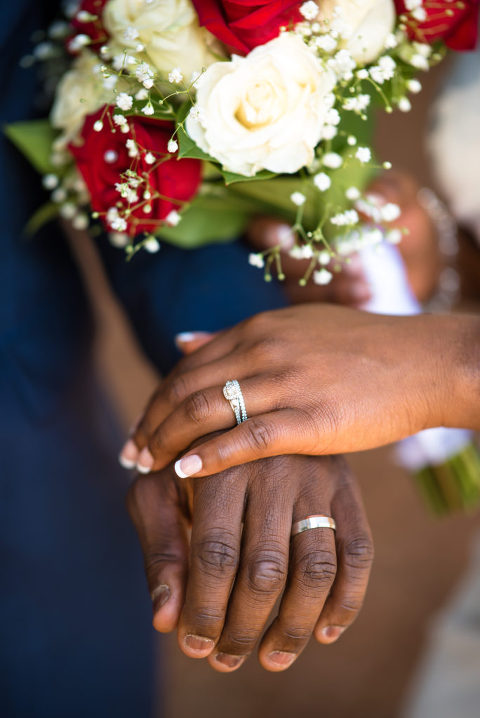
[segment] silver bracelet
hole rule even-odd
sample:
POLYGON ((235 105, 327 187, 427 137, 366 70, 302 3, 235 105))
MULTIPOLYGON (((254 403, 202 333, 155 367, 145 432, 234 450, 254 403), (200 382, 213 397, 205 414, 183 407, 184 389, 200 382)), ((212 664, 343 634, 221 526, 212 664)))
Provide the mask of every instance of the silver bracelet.
POLYGON ((426 312, 432 312, 436 313, 447 312, 455 305, 458 300, 460 292, 460 278, 457 269, 457 259, 459 248, 456 222, 446 206, 439 198, 434 191, 429 188, 423 187, 417 192, 417 198, 419 203, 429 216, 436 230, 439 251, 444 265, 438 279, 438 287, 434 295, 422 306, 426 312))

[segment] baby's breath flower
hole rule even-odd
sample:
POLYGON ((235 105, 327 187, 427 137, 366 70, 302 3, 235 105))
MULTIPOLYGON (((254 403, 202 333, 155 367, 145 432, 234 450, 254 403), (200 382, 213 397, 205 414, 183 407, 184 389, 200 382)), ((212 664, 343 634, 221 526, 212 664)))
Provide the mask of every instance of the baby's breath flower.
POLYGON ((175 153, 178 149, 178 143, 176 139, 173 138, 169 140, 167 147, 169 153, 175 153))
POLYGON ((148 99, 149 95, 149 94, 147 90, 148 89, 142 88, 135 94, 135 99, 140 101, 148 99))
POLYGON ((43 176, 42 183, 45 189, 50 190, 52 190, 56 188, 58 184, 59 180, 57 176, 57 175, 50 173, 43 176))
POLYGON ((142 109, 143 114, 148 115, 153 115, 154 113, 154 109, 152 104, 150 103, 152 102, 148 102, 142 109))
POLYGON ((293 203, 294 204, 299 207, 303 205, 306 201, 306 196, 302 193, 298 191, 291 193, 290 198, 293 203))
POLYGON ((102 121, 100 120, 98 120, 94 123, 93 128, 95 132, 99 132, 102 131, 103 127, 104 126, 102 121))
POLYGON ((116 104, 121 110, 125 111, 129 111, 132 107, 133 103, 133 99, 128 93, 124 92, 120 92, 116 98, 116 104))
POLYGON ((155 237, 151 236, 150 236, 144 241, 143 246, 147 252, 151 253, 155 253, 159 251, 161 246, 159 242, 155 237))
POLYGON ((125 247, 128 243, 129 239, 127 234, 119 232, 109 232, 108 238, 111 244, 116 247, 121 248, 125 247))
POLYGON ((177 84, 181 83, 184 79, 183 74, 180 68, 176 67, 171 70, 171 71, 168 76, 168 79, 170 83, 177 84))
POLYGON ((147 152, 144 158, 146 163, 151 165, 155 163, 156 159, 153 153, 149 152, 147 152))
POLYGON ((325 172, 320 172, 314 176, 313 181, 314 185, 316 186, 319 191, 325 191, 329 189, 331 185, 331 179, 325 172))
POLYGON ((340 168, 343 163, 343 159, 338 153, 332 152, 328 152, 323 155, 322 160, 323 165, 329 168, 334 169, 340 168))
POLYGON ((324 250, 318 253, 318 263, 323 266, 327 266, 331 261, 332 258, 331 253, 326 250, 324 250))
POLYGON ((289 252, 289 256, 295 259, 301 260, 306 259, 311 259, 313 256, 313 249, 309 244, 305 244, 301 246, 295 245, 289 252))
POLYGON ((355 156, 360 162, 365 163, 369 162, 371 159, 371 150, 367 147, 358 147, 357 152, 356 150, 355 156))
POLYGON ((399 218, 401 214, 401 209, 397 204, 393 203, 388 203, 380 208, 380 214, 382 219, 387 222, 392 222, 399 218))
POLYGON ((265 263, 262 254, 258 253, 250 253, 248 258, 249 264, 255 267, 259 268, 263 268, 265 263))
POLYGON ((322 269, 313 272, 313 279, 314 283, 321 286, 329 284, 333 277, 333 274, 323 267, 322 269))
POLYGON ((399 101, 398 103, 398 107, 400 111, 405 112, 409 112, 411 109, 411 103, 407 97, 402 97, 399 101))
POLYGON ((173 210, 166 216, 165 221, 169 226, 177 226, 181 219, 181 215, 175 210, 173 210))
POLYGON ((317 4, 312 0, 303 3, 300 7, 300 12, 305 19, 310 21, 315 19, 318 14, 318 8, 317 4))
POLYGON ((413 79, 408 80, 407 85, 407 89, 414 94, 418 94, 422 89, 422 85, 418 79, 413 78, 413 79))
POLYGON ((128 152, 128 156, 132 158, 134 158, 138 156, 138 148, 136 143, 133 139, 129 138, 130 139, 127 139, 125 144, 128 152))
POLYGON ((346 197, 351 201, 354 201, 360 198, 360 192, 357 187, 353 186, 347 189, 345 193, 346 197))

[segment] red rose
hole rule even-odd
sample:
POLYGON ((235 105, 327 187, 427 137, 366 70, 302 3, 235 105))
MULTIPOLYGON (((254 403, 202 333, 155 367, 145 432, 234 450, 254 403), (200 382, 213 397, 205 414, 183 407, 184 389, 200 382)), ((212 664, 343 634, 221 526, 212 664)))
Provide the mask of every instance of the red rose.
POLYGON ((192 0, 198 15, 200 24, 205 27, 224 44, 237 53, 245 55, 253 48, 277 37, 282 26, 288 27, 304 19, 298 9, 304 3, 294 0, 192 0))
POLYGON ((201 180, 201 162, 194 159, 179 160, 168 152, 167 145, 175 128, 172 123, 141 117, 127 117, 129 133, 123 133, 111 120, 112 108, 104 109, 86 117, 79 144, 69 144, 69 149, 86 184, 90 195, 92 209, 97 212, 106 228, 127 232, 131 236, 144 232, 152 232, 160 226, 172 210, 177 210, 195 195, 201 180), (132 193, 129 198, 122 197, 115 185, 128 183, 129 178, 125 173, 129 170, 135 172, 129 187, 132 193), (108 211, 117 208, 120 218, 126 219, 127 227, 111 226, 112 211, 107 218, 108 211), (97 120, 103 120, 103 129, 95 132, 94 125, 97 120), (128 215, 124 212, 130 207, 132 212, 128 215), (125 144, 129 140, 129 147, 125 144))
POLYGON ((432 43, 438 40, 443 40, 448 47, 454 50, 470 50, 475 48, 477 42, 478 32, 480 0, 424 0, 422 7, 427 15, 426 21, 417 21, 407 9, 405 0, 395 0, 397 14, 406 14, 408 18, 408 30, 410 38, 427 43, 432 43))
POLYGON ((102 15, 104 7, 108 0, 82 0, 74 16, 71 21, 71 23, 77 34, 83 34, 89 36, 93 46, 105 43, 108 39, 108 34, 105 29, 102 22, 102 15), (86 12, 95 17, 95 19, 85 22, 81 20, 82 17, 81 12, 86 12))

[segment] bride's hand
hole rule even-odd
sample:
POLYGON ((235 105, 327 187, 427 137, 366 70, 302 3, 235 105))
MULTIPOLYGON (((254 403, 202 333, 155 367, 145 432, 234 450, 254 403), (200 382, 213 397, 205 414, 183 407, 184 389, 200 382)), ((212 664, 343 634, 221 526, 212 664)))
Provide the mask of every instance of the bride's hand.
POLYGON ((222 673, 237 669, 253 651, 260 638, 259 661, 269 671, 283 671, 298 657, 313 633, 318 641, 325 644, 333 643, 356 617, 365 595, 373 553, 370 531, 357 486, 343 458, 289 456, 265 460, 233 469, 203 481, 179 482, 171 466, 157 474, 137 478, 130 490, 127 504, 141 541, 149 590, 152 597, 155 628, 163 633, 177 628, 179 646, 188 657, 207 658, 211 666, 222 673), (291 538, 292 524, 313 514, 327 515, 336 521, 336 533, 330 528, 310 529, 291 538), (272 610, 281 596, 278 614, 262 638, 272 610), (193 518, 189 542, 190 514, 193 518))
POLYGON ((223 396, 222 388, 227 380, 239 380, 249 417, 247 421, 189 451, 175 466, 180 476, 205 476, 255 459, 291 453, 317 455, 363 450, 394 441, 423 429, 437 425, 477 427, 479 423, 478 402, 478 371, 479 321, 476 317, 444 316, 387 317, 329 305, 311 304, 260 314, 219 335, 180 362, 176 369, 158 388, 130 442, 123 449, 123 461, 138 462, 139 471, 163 468, 195 440, 211 432, 235 426, 235 418, 229 403, 223 396))

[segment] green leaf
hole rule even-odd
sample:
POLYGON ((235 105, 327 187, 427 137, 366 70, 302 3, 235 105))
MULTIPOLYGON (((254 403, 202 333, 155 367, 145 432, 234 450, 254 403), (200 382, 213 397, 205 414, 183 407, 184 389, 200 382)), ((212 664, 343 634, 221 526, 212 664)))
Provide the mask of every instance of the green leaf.
POLYGON ((24 231, 28 237, 32 237, 46 224, 55 219, 58 215, 58 206, 51 202, 49 202, 40 206, 29 219, 24 231))
POLYGON ((178 125, 177 135, 179 146, 178 157, 179 159, 186 158, 191 158, 203 160, 215 163, 215 160, 199 148, 196 144, 185 131, 183 125, 178 125))
POLYGON ((264 180, 270 179, 277 176, 276 174, 267 170, 263 170, 255 175, 251 176, 247 176, 235 173, 230 172, 220 167, 219 169, 224 179, 227 186, 234 183, 264 180))
POLYGON ((51 172, 58 172, 58 170, 52 166, 50 159, 53 142, 56 136, 56 132, 52 127, 48 119, 41 119, 43 120, 23 121, 4 126, 4 132, 13 144, 19 149, 40 174, 47 174, 51 172))
POLYGON ((157 236, 177 246, 187 249, 193 249, 210 243, 230 241, 242 234, 251 213, 251 205, 239 202, 237 197, 208 197, 200 196, 194 199, 191 204, 182 214, 182 218, 177 227, 164 227, 157 236))

